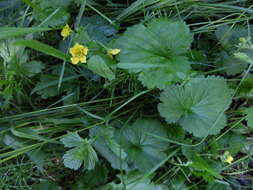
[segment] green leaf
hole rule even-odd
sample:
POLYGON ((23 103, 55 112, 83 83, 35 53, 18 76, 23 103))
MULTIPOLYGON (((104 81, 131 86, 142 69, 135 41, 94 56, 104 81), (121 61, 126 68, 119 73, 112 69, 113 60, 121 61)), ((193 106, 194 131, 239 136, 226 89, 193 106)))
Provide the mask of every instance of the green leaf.
POLYGON ((52 1, 48 0, 37 0, 32 2, 37 5, 38 5, 39 9, 34 9, 33 12, 34 13, 33 16, 35 19, 36 20, 40 21, 40 25, 45 26, 60 27, 65 25, 68 21, 70 17, 70 10, 67 9, 74 3, 73 1, 75 0, 56 0, 52 1))
POLYGON ((11 130, 12 134, 18 137, 23 138, 36 140, 43 141, 48 141, 49 139, 38 134, 38 131, 35 130, 30 128, 11 128, 11 130))
POLYGON ((179 174, 176 174, 178 175, 172 178, 173 179, 168 180, 169 184, 169 189, 172 190, 188 190, 190 189, 186 186, 185 181, 185 177, 179 174))
POLYGON ((247 67, 248 65, 248 63, 239 59, 232 55, 233 56, 231 56, 225 52, 221 52, 220 57, 219 55, 220 60, 217 65, 217 66, 224 67, 224 71, 225 71, 227 75, 234 75, 242 73, 247 67))
POLYGON ((228 183, 224 181, 225 182, 221 181, 223 182, 219 182, 209 183, 207 187, 207 190, 232 190, 232 189, 228 183))
POLYGON ((33 3, 32 0, 21 0, 32 8, 36 10, 41 11, 41 8, 40 7, 35 4, 37 3, 33 3))
POLYGON ((68 21, 70 17, 70 15, 67 10, 66 10, 62 8, 56 7, 58 8, 50 8, 43 10, 45 11, 40 11, 36 14, 34 15, 36 19, 37 19, 41 22, 41 26, 48 27, 46 26, 55 27, 61 27, 65 25, 68 21))
POLYGON ((68 135, 62 138, 61 139, 60 141, 65 145, 63 146, 70 148, 80 146, 83 141, 83 139, 75 132, 70 132, 67 134, 68 135))
POLYGON ((27 62, 23 64, 23 68, 24 67, 26 71, 25 75, 26 73, 26 76, 31 77, 41 72, 45 67, 45 66, 42 62, 38 61, 29 61, 31 62, 27 62))
POLYGON ((59 93, 56 89, 55 86, 57 86, 57 82, 58 82, 56 78, 55 77, 51 77, 46 75, 42 75, 40 79, 40 82, 37 83, 35 87, 32 91, 31 94, 35 93, 35 92, 40 95, 41 95, 42 99, 46 99, 50 97, 55 96, 59 93))
POLYGON ((192 164, 190 164, 190 167, 192 167, 201 171, 203 171, 213 176, 214 177, 219 178, 221 179, 222 177, 210 164, 197 153, 195 151, 193 148, 185 147, 182 148, 184 154, 188 159, 188 160, 192 162, 192 164))
POLYGON ((35 40, 21 40, 14 42, 14 45, 21 46, 25 46, 36 50, 51 56, 67 61, 68 60, 68 56, 66 54, 59 50, 54 48, 53 47, 48 45, 35 40))
POLYGON ((176 124, 172 125, 170 125, 167 129, 168 138, 172 140, 182 142, 184 140, 185 134, 185 130, 184 132, 183 128, 176 124))
POLYGON ((108 43, 113 37, 116 34, 117 30, 111 25, 105 19, 98 15, 94 15, 90 17, 86 17, 86 16, 82 18, 80 25, 81 26, 85 27, 85 28, 90 39, 95 41, 99 41, 103 43, 108 43))
POLYGON ((251 108, 247 108, 244 112, 246 113, 246 117, 247 123, 250 128, 253 128, 253 107, 249 107, 251 108))
POLYGON ((89 59, 88 64, 88 68, 95 73, 101 76, 110 80, 113 80, 115 78, 115 74, 112 71, 107 65, 106 63, 101 56, 96 56, 98 55, 94 56, 93 56, 89 59))
MULTIPOLYGON (((44 161, 48 159, 49 155, 48 156, 45 152, 38 148, 39 149, 29 151, 27 152, 26 153, 30 159, 34 162, 41 171, 44 171, 43 166, 45 162, 44 161)), ((5 135, 3 141, 5 144, 7 146, 16 150, 23 148, 25 148, 27 146, 24 142, 24 140, 11 135, 5 135)))
POLYGON ((53 0, 55 1, 47 0, 36 0, 35 2, 39 4, 40 4, 41 8, 46 9, 53 8, 57 8, 61 7, 62 8, 66 8, 75 2, 73 1, 75 0, 53 0))
POLYGON ((159 122, 155 120, 147 119, 139 119, 130 126, 126 127, 120 130, 116 131, 116 137, 119 144, 121 144, 124 150, 128 155, 127 159, 135 165, 138 169, 146 171, 150 170, 152 168, 161 162, 167 155, 163 152, 168 148, 168 143, 156 137, 150 135, 152 134, 163 138, 167 138, 166 131, 163 125, 159 122))
POLYGON ((21 36, 32 33, 37 32, 42 32, 51 30, 53 30, 49 28, 33 27, 29 27, 25 28, 24 26, 24 28, 20 27, 0 27, 0 40, 1 40, 14 37, 21 36))
POLYGON ((227 86, 226 82, 223 78, 211 76, 203 79, 203 77, 193 79, 184 86, 174 85, 169 87, 161 94, 160 98, 161 102, 158 106, 159 111, 162 117, 164 117, 168 123, 173 123, 178 122, 184 129, 192 134, 197 137, 204 137, 211 134, 217 134, 221 129, 225 127, 226 123, 226 118, 224 112, 228 108, 232 100, 231 92, 227 86))
POLYGON ((235 48, 235 45, 237 45, 239 41, 240 38, 243 37, 251 36, 252 35, 250 31, 252 30, 252 26, 248 26, 234 25, 221 25, 223 26, 219 26, 215 32, 215 34, 218 39, 224 48, 228 49, 231 48, 235 48))
POLYGON ((90 129, 90 136, 95 139, 93 143, 93 144, 95 148, 105 159, 109 161, 113 169, 120 169, 127 170, 128 166, 125 159, 126 158, 126 154, 122 148, 120 146, 115 140, 114 133, 115 129, 111 127, 107 127, 97 126, 90 129))
POLYGON ((59 95, 63 92, 66 92, 67 94, 71 91, 72 92, 77 90, 77 93, 79 93, 79 83, 76 82, 76 79, 81 76, 80 75, 76 75, 76 73, 69 68, 71 67, 66 66, 65 74, 64 77, 61 89, 58 91, 56 90, 57 88, 58 81, 59 77, 57 77, 59 74, 61 68, 60 65, 56 65, 58 66, 53 67, 52 75, 41 75, 40 82, 37 83, 35 87, 32 91, 31 94, 35 93, 35 92, 40 95, 44 99, 58 95, 59 95))
POLYGON ((61 190, 62 188, 55 183, 51 181, 44 181, 42 182, 38 183, 40 184, 36 184, 32 186, 32 190, 61 190))
POLYGON ((69 137, 63 137, 61 140, 67 148, 68 147, 74 147, 66 152, 63 157, 63 162, 65 166, 65 167, 76 170, 80 168, 82 164, 83 164, 85 168, 89 170, 94 169, 95 165, 95 164, 98 160, 97 155, 90 143, 87 139, 81 139, 81 137, 76 133, 72 134, 68 133, 69 137), (75 144, 74 146, 74 142, 77 142, 76 146, 75 144))
POLYGON ((120 62, 117 67, 126 69, 130 72, 139 73, 139 79, 143 84, 149 88, 153 88, 157 87, 162 89, 172 82, 181 80, 181 76, 185 76, 190 68, 190 64, 184 55, 190 47, 192 40, 192 36, 190 33, 189 28, 184 22, 178 21, 172 21, 165 18, 158 19, 154 19, 146 25, 140 24, 131 27, 115 42, 114 47, 122 50, 118 57, 120 62))
POLYGON ((97 164, 95 168, 86 172, 80 177, 78 179, 76 184, 72 187, 73 189, 74 190, 78 190, 85 189, 88 187, 97 187, 105 183, 106 183, 108 174, 108 170, 105 166, 101 164, 97 164))
POLYGON ((82 163, 82 159, 80 157, 81 152, 79 148, 77 147, 78 148, 74 148, 69 150, 64 154, 63 159, 64 166, 71 169, 77 170, 81 167, 82 163))
POLYGON ((247 53, 241 52, 237 52, 233 54, 235 55, 234 56, 238 59, 244 62, 252 64, 253 62, 253 58, 251 58, 251 55, 250 57, 247 53))
POLYGON ((117 184, 116 184, 113 182, 106 185, 101 188, 98 189, 101 190, 126 190, 124 189, 131 190, 169 190, 167 189, 169 188, 164 185, 157 185, 151 182, 151 178, 150 177, 146 177, 144 180, 143 177, 144 174, 134 170, 135 171, 128 172, 126 175, 122 176, 118 176, 120 179, 121 183, 117 184), (124 183, 123 181, 124 178, 124 183))
POLYGON ((44 75, 42 75, 40 79, 40 81, 35 87, 32 91, 31 94, 35 93, 35 92, 40 95, 41 95, 43 99, 46 99, 50 97, 55 96, 61 93, 61 91, 68 91, 68 89, 72 86, 70 85, 75 85, 71 82, 73 81, 68 81, 80 77, 78 76, 74 76, 66 77, 62 80, 66 83, 63 84, 60 92, 59 92, 54 88, 57 86, 58 82, 58 78, 50 76, 44 75))
POLYGON ((220 151, 224 151, 225 150, 229 151, 230 154, 235 155, 239 152, 240 152, 242 148, 243 148, 247 141, 245 136, 238 134, 236 134, 231 132, 226 134, 224 136, 217 141, 215 142, 219 144, 220 146, 220 151))

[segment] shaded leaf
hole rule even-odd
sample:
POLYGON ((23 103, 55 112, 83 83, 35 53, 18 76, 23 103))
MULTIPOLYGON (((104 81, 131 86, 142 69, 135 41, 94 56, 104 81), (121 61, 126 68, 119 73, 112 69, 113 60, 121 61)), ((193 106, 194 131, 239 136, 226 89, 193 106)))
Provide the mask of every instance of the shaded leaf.
POLYGON ((81 20, 80 26, 86 27, 85 28, 90 39, 95 41, 99 41, 103 43, 108 43, 113 37, 117 31, 110 23, 100 16, 96 15, 94 15, 90 17, 83 17, 82 22, 81 20))
POLYGON ((101 164, 97 164, 95 168, 86 172, 80 177, 75 185, 72 186, 73 190, 76 190, 85 189, 89 187, 97 187, 103 184, 107 181, 108 170, 105 166, 101 164))
POLYGON ((167 149, 168 143, 163 140, 159 139, 159 137, 163 138, 167 138, 166 132, 164 126, 159 122, 155 120, 147 119, 139 119, 130 126, 128 126, 120 130, 116 131, 116 137, 119 144, 121 144, 124 150, 127 154, 127 159, 135 165, 138 169, 146 171, 149 170, 161 162, 167 155, 163 152, 167 149), (151 136, 150 134, 158 136, 158 137, 151 136))
POLYGON ((250 30, 251 28, 252 30, 252 26, 250 26, 250 29, 248 27, 244 27, 239 25, 221 25, 223 26, 219 26, 215 32, 215 34, 218 39, 222 45, 223 47, 228 48, 234 48, 236 44, 238 44, 240 36, 241 37, 246 37, 250 35, 250 30))
POLYGON ((246 138, 242 135, 233 133, 229 133, 225 135, 217 141, 215 142, 219 144, 217 145, 220 145, 220 151, 223 150, 223 151, 226 150, 233 155, 235 155, 243 148, 246 143, 246 138))
POLYGON ((205 160, 207 159, 203 159, 194 149, 187 147, 183 147, 182 149, 184 154, 187 158, 188 160, 192 162, 192 164, 190 164, 190 167, 192 167, 196 169, 201 170, 208 174, 214 176, 212 177, 220 178, 221 180, 222 176, 212 167, 212 165, 205 160))
POLYGON ((95 139, 93 143, 94 146, 97 151, 111 164, 112 168, 116 169, 120 169, 127 170, 128 166, 125 159, 126 158, 126 154, 122 148, 120 146, 115 140, 114 133, 114 128, 110 127, 104 128, 106 127, 102 127, 98 126, 90 129, 90 136, 95 139))
POLYGON ((44 181, 38 184, 36 184, 32 186, 32 190, 61 190, 62 188, 55 183, 51 181, 44 181))
POLYGON ((26 71, 25 75, 26 74, 29 77, 31 77, 41 72, 45 67, 45 66, 42 62, 38 61, 29 61, 31 62, 27 62, 24 64, 23 65, 26 71))
POLYGON ((59 74, 61 67, 62 66, 58 65, 52 68, 54 68, 51 75, 41 75, 40 82, 38 82, 34 88, 31 93, 32 94, 36 92, 37 94, 41 95, 42 99, 46 99, 54 96, 59 95, 63 92, 66 92, 67 94, 74 93, 73 95, 74 99, 73 100, 74 102, 78 100, 79 96, 78 97, 74 94, 79 94, 79 83, 76 82, 76 79, 81 76, 78 75, 68 67, 66 65, 66 69, 62 85, 60 91, 56 90, 57 88, 59 78, 59 74))
POLYGON ((66 10, 62 8, 56 7, 58 8, 51 8, 43 10, 43 12, 38 12, 37 15, 33 15, 42 23, 42 26, 48 27, 46 26, 55 27, 61 27, 65 25, 68 21, 70 17, 70 15, 67 10, 66 10))
POLYGON ((221 58, 221 59, 218 64, 220 64, 224 67, 224 71, 229 75, 235 75, 241 73, 247 68, 248 64, 246 62, 239 59, 232 55, 233 56, 229 56, 226 52, 222 52, 220 56, 221 58))
POLYGON ((245 110, 247 123, 250 128, 253 128, 253 107, 249 107, 251 108, 248 108, 245 110))
POLYGON ((143 175, 144 174, 137 171, 132 171, 123 176, 118 176, 120 179, 121 183, 117 184, 116 184, 113 182, 106 185, 101 188, 98 189, 101 190, 126 190, 124 189, 131 190, 170 190, 164 185, 157 185, 151 182, 151 178, 149 177, 144 178, 146 179, 142 179, 143 175), (124 182, 123 184, 123 180, 124 178, 124 182))
MULTIPOLYGON (((42 172, 43 170, 43 166, 44 162, 48 157, 48 155, 46 153, 39 149, 35 149, 27 152, 26 153, 28 156, 36 165, 42 172)), ((27 145, 21 139, 11 135, 5 135, 3 140, 6 146, 13 148, 14 150, 26 147, 27 145)))
POLYGON ((101 76, 110 80, 113 80, 115 78, 115 74, 112 71, 107 65, 105 61, 104 61, 102 57, 98 56, 93 56, 89 59, 88 64, 88 68, 95 73, 101 76))
POLYGON ((207 187, 207 190, 232 190, 232 189, 229 184, 225 182, 222 183, 216 182, 212 183, 209 183, 207 187))

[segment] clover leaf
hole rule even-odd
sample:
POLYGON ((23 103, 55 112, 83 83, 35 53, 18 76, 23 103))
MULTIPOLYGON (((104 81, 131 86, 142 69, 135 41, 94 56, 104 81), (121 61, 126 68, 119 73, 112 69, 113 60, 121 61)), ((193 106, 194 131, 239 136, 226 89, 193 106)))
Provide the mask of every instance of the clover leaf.
POLYGON ((159 122, 155 120, 147 119, 139 119, 131 125, 120 130, 116 131, 116 137, 118 142, 122 147, 127 154, 127 160, 135 165, 138 169, 146 171, 149 170, 161 162, 167 155, 163 152, 167 149, 168 143, 157 136, 167 138, 166 130, 163 125, 159 122))
POLYGON ((139 79, 143 85, 149 88, 153 88, 157 87, 162 89, 172 82, 179 80, 186 75, 190 68, 190 64, 185 56, 185 54, 190 47, 192 40, 192 35, 189 30, 189 28, 183 21, 174 21, 163 18, 155 19, 145 25, 143 24, 139 24, 131 27, 115 42, 114 47, 121 49, 121 53, 119 55, 119 62, 118 67, 121 68, 126 69, 130 72, 139 73, 139 79))
POLYGON ((188 83, 185 86, 173 85, 169 87, 162 93, 160 98, 161 102, 158 106, 159 111, 162 117, 164 117, 168 123, 173 123, 178 122, 184 129, 192 134, 197 137, 204 137, 211 134, 217 134, 221 129, 225 127, 226 123, 226 118, 224 112, 224 110, 228 109, 232 99, 231 92, 227 86, 226 82, 223 78, 211 76, 206 78, 202 77, 193 79, 188 83))

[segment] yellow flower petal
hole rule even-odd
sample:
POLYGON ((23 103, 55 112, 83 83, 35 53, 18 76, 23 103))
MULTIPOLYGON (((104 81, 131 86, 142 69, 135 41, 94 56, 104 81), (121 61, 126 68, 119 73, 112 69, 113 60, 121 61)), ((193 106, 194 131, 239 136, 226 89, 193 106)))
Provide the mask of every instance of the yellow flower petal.
POLYGON ((69 49, 69 51, 72 56, 76 56, 78 54, 80 46, 80 44, 76 43, 73 47, 69 49))
POLYGON ((72 57, 71 60, 72 64, 78 64, 79 60, 79 57, 72 57))
POLYGON ((234 160, 232 156, 229 156, 226 161, 227 162, 230 164, 231 164, 233 160, 234 160))
POLYGON ((121 50, 119 49, 108 49, 107 52, 108 56, 113 57, 115 55, 119 54, 121 50))
POLYGON ((71 33, 71 29, 67 23, 63 28, 61 32, 61 35, 63 38, 64 41, 71 33))
POLYGON ((224 158, 224 162, 226 162, 230 164, 232 163, 234 159, 231 154, 227 151, 225 151, 223 156, 224 158))
POLYGON ((86 55, 88 54, 88 48, 85 46, 83 46, 82 51, 83 54, 86 55))
POLYGON ((246 42, 246 38, 242 37, 240 37, 239 40, 241 42, 246 42))
POLYGON ((79 59, 81 63, 86 63, 86 56, 82 56, 84 57, 80 57, 79 59))

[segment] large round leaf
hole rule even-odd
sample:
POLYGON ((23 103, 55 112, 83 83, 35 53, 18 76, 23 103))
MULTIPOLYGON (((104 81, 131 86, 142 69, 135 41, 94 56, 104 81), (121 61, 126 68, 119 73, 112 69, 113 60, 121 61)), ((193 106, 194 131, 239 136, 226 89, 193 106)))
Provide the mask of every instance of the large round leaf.
POLYGON ((226 118, 224 112, 229 106, 231 102, 231 94, 224 79, 219 77, 209 77, 205 78, 201 77, 193 79, 188 83, 184 86, 174 85, 169 87, 162 93, 160 98, 161 102, 158 106, 159 111, 161 115, 165 118, 168 123, 173 123, 177 122, 187 131, 191 133, 197 137, 204 137, 210 134, 217 134, 226 124, 226 118))
POLYGON ((118 67, 129 70, 131 72, 139 73, 139 79, 143 84, 149 88, 164 88, 172 82, 180 79, 180 77, 184 76, 190 68, 190 65, 187 59, 184 55, 189 48, 192 40, 192 36, 189 31, 189 27, 182 21, 172 21, 165 18, 161 18, 159 19, 155 19, 145 25, 143 24, 139 24, 129 28, 115 43, 115 48, 120 48, 121 52, 119 55, 120 64, 119 62, 118 67))
POLYGON ((167 138, 166 130, 163 125, 159 122, 155 120, 147 119, 139 119, 134 123, 130 126, 129 126, 117 131, 115 135, 119 144, 121 144, 124 150, 127 154, 127 159, 137 167, 138 169, 147 171, 155 166, 161 162, 166 156, 164 152, 167 149, 168 143, 161 138, 167 138))

